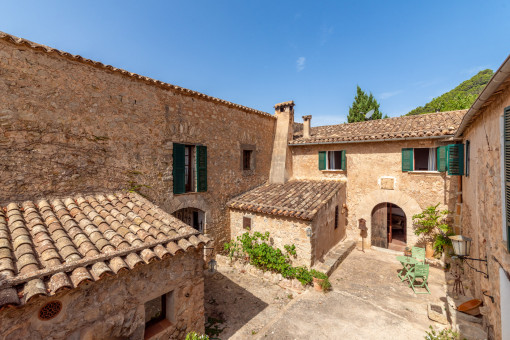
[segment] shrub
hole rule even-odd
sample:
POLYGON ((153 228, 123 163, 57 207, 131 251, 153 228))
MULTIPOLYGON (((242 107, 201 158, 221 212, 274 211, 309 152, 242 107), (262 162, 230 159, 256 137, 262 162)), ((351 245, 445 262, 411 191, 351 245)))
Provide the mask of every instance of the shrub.
POLYGON ((191 332, 187 334, 185 340, 209 340, 209 337, 206 335, 199 334, 195 332, 191 332))
POLYGON ((456 332, 450 329, 445 328, 439 331, 437 331, 431 326, 429 326, 429 327, 431 331, 430 332, 426 331, 426 334, 425 339, 428 340, 455 340, 459 339, 459 334, 456 332))
POLYGON ((451 240, 447 237, 453 235, 452 229, 446 222, 446 216, 451 212, 447 210, 439 211, 438 209, 439 203, 434 206, 429 206, 421 213, 413 216, 413 220, 415 227, 415 234, 419 236, 421 235, 426 242, 434 242, 433 247, 437 253, 441 253, 443 250, 443 246, 447 245, 451 245, 451 240))
POLYGON ((291 261, 291 256, 296 259, 297 255, 295 245, 284 245, 285 252, 267 243, 270 237, 269 231, 265 233, 255 232, 251 235, 247 232, 230 241, 224 244, 224 248, 232 259, 234 257, 241 258, 247 255, 250 263, 256 267, 261 269, 279 273, 284 277, 288 279, 296 278, 305 286, 312 283, 314 275, 320 275, 326 278, 324 285, 329 289, 331 285, 326 275, 315 270, 309 271, 305 266, 293 267, 291 261))

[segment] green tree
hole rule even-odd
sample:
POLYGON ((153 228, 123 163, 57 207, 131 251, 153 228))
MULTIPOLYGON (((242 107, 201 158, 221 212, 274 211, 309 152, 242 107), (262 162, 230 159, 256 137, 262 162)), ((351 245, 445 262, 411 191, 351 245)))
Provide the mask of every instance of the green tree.
POLYGON ((407 115, 414 115, 439 111, 446 111, 466 109, 470 107, 487 84, 493 75, 493 70, 487 69, 480 72, 471 78, 463 82, 452 90, 441 95, 441 96, 434 98, 428 103, 423 106, 420 106, 407 113, 407 115))
MULTIPOLYGON (((379 104, 371 93, 368 95, 357 85, 357 92, 353 103, 351 107, 349 107, 348 123, 366 121, 365 114, 373 109, 374 111, 371 117, 371 120, 378 119, 382 119, 382 114, 379 110, 379 104)), ((384 117, 387 118, 387 116, 384 117)))

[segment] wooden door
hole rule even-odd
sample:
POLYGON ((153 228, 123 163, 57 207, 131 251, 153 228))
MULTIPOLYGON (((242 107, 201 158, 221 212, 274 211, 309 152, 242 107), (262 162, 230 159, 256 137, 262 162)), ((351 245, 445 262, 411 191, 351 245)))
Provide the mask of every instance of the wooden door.
POLYGON ((372 213, 371 232, 371 244, 376 247, 387 248, 387 203, 382 203, 377 205, 374 209, 372 213))

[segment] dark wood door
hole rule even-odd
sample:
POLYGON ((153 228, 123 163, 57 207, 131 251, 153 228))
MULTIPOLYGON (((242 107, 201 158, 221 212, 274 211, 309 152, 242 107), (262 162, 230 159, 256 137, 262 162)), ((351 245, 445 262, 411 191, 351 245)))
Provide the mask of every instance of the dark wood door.
POLYGON ((387 203, 382 203, 377 205, 374 209, 372 213, 371 232, 371 244, 376 247, 387 248, 388 235, 387 234, 387 203))

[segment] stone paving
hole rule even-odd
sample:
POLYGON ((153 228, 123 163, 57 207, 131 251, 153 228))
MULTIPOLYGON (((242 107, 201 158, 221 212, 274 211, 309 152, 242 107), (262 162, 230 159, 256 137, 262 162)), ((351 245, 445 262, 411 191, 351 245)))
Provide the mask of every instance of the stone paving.
POLYGON ((289 291, 254 276, 237 272, 227 266, 219 267, 219 273, 206 279, 206 316, 221 317, 225 322, 220 326, 226 328, 217 338, 224 339, 418 339, 423 339, 430 324, 441 328, 446 327, 428 319, 427 312, 428 302, 444 305, 446 299, 444 271, 431 267, 429 281, 432 294, 415 295, 411 289, 397 278, 397 271, 402 266, 395 259, 395 255, 368 249, 365 253, 355 248, 343 263, 334 271, 330 278, 334 289, 326 294, 309 290, 301 294, 289 291))

